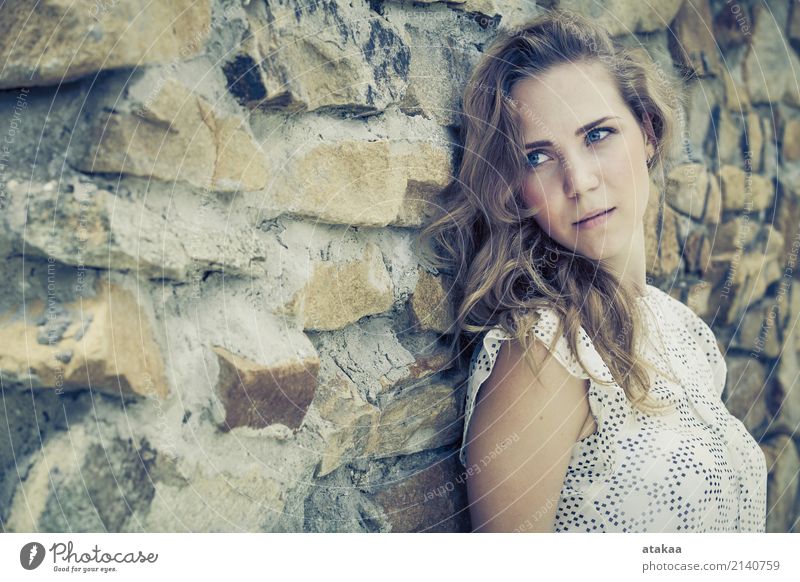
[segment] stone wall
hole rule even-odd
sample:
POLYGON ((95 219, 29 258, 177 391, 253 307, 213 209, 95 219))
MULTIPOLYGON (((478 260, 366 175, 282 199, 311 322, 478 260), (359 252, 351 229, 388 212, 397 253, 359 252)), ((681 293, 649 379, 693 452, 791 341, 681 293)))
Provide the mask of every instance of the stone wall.
POLYGON ((727 404, 760 441, 770 463, 768 531, 800 531, 798 369, 800 294, 796 268, 800 199, 800 7, 787 1, 668 0, 653 8, 634 0, 533 2, 503 0, 419 1, 110 0, 40 1, 31 16, 27 3, 12 1, 0 24, 0 253, 0 365, 4 426, 0 432, 0 525, 7 531, 469 531, 464 478, 456 456, 461 437, 465 370, 448 367, 444 348, 451 315, 442 278, 422 266, 414 250, 415 236, 454 172, 460 91, 483 47, 501 27, 518 24, 557 4, 593 15, 632 45, 648 51, 659 65, 696 73, 687 87, 683 156, 665 181, 667 207, 648 209, 648 273, 653 282, 694 308, 715 329, 728 364, 727 404))

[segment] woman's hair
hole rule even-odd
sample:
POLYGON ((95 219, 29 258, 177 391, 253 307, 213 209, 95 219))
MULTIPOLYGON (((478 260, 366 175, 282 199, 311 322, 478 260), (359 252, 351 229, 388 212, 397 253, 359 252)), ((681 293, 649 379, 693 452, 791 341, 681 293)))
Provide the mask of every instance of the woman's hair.
MULTIPOLYGON (((539 209, 527 209, 521 199, 526 169, 521 115, 528 114, 510 97, 513 84, 518 80, 538 75, 561 63, 602 62, 613 77, 624 102, 654 142, 656 152, 647 165, 651 175, 660 168, 663 187, 665 166, 678 144, 676 121, 683 118, 682 91, 642 50, 627 49, 593 21, 573 12, 554 10, 522 26, 500 32, 473 71, 464 92, 461 122, 461 162, 456 176, 443 192, 442 209, 420 232, 421 254, 436 269, 447 276, 454 312, 450 357, 470 352, 481 333, 498 325, 523 344, 530 369, 536 368, 528 356, 529 338, 539 307, 554 308, 560 318, 556 338, 564 333, 574 354, 596 383, 603 380, 594 377, 577 355, 578 326, 583 327, 616 380, 625 391, 634 406, 651 413, 663 410, 651 401, 645 363, 635 356, 643 321, 635 308, 637 296, 597 261, 577 254, 554 241, 532 218, 539 209), (648 114, 653 132, 642 122, 648 114)), ((663 188, 658 208, 663 204, 663 188)))

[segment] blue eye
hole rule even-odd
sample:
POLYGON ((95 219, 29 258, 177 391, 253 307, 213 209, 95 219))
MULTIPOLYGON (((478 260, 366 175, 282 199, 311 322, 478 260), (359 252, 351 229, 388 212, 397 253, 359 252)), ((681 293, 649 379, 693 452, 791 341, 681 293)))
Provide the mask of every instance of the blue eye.
MULTIPOLYGON (((607 136, 592 140, 589 136, 595 135, 599 132, 607 132, 609 135, 617 132, 615 129, 608 127, 598 127, 590 130, 585 134, 587 138, 587 143, 591 145, 604 140, 607 136)), ((545 155, 542 150, 535 150, 527 154, 528 165, 531 169, 535 168, 545 162, 542 161, 535 163, 531 161, 532 157, 537 156, 545 155)))
POLYGON ((531 160, 531 157, 544 155, 544 153, 540 150, 535 150, 537 151, 530 152, 527 156, 529 167, 533 168, 538 167, 539 164, 544 162, 537 163, 533 163, 531 160))
MULTIPOLYGON (((595 132, 601 132, 605 131, 610 133, 614 133, 614 130, 611 128, 595 128, 586 133, 587 137, 593 134, 595 134, 595 132)), ((596 143, 606 138, 602 138, 594 141, 591 141, 591 143, 596 143)))

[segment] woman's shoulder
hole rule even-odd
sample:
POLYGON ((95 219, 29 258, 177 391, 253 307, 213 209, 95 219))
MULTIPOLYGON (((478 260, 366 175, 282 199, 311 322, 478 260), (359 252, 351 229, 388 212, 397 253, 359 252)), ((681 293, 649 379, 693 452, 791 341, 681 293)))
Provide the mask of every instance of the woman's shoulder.
MULTIPOLYGON (((529 309, 525 311, 520 319, 521 323, 529 329, 528 333, 544 344, 557 360, 573 375, 583 378, 588 378, 569 346, 563 331, 557 336, 560 322, 558 313, 554 307, 543 306, 529 309)), ((473 350, 470 368, 470 376, 484 377, 489 375, 496 361, 497 356, 504 342, 513 341, 516 337, 502 326, 498 324, 485 331, 479 338, 473 350)))

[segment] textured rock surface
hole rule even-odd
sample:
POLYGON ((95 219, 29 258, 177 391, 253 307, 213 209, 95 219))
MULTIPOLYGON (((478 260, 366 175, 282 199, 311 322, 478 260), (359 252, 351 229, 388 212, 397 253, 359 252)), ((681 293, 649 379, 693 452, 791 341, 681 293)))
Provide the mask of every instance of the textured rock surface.
POLYGON ((659 70, 685 76, 678 157, 652 176, 644 219, 647 271, 650 281, 688 305, 713 328, 729 368, 722 400, 759 441, 770 464, 768 531, 797 531, 800 520, 800 391, 797 386, 800 343, 800 230, 800 98, 792 71, 800 70, 800 10, 795 2, 723 2, 719 0, 514 2, 510 0, 400 1, 87 1, 42 0, 34 10, 19 0, 6 4, 0 34, 0 299, 0 371, 4 408, 0 430, 0 525, 9 532, 110 531, 428 532, 469 530, 465 476, 456 456, 463 426, 464 370, 446 351, 455 310, 447 276, 422 266, 415 239, 458 169, 461 96, 468 76, 497 31, 518 25, 556 5, 577 10, 606 25, 626 47, 652 56, 659 70))

